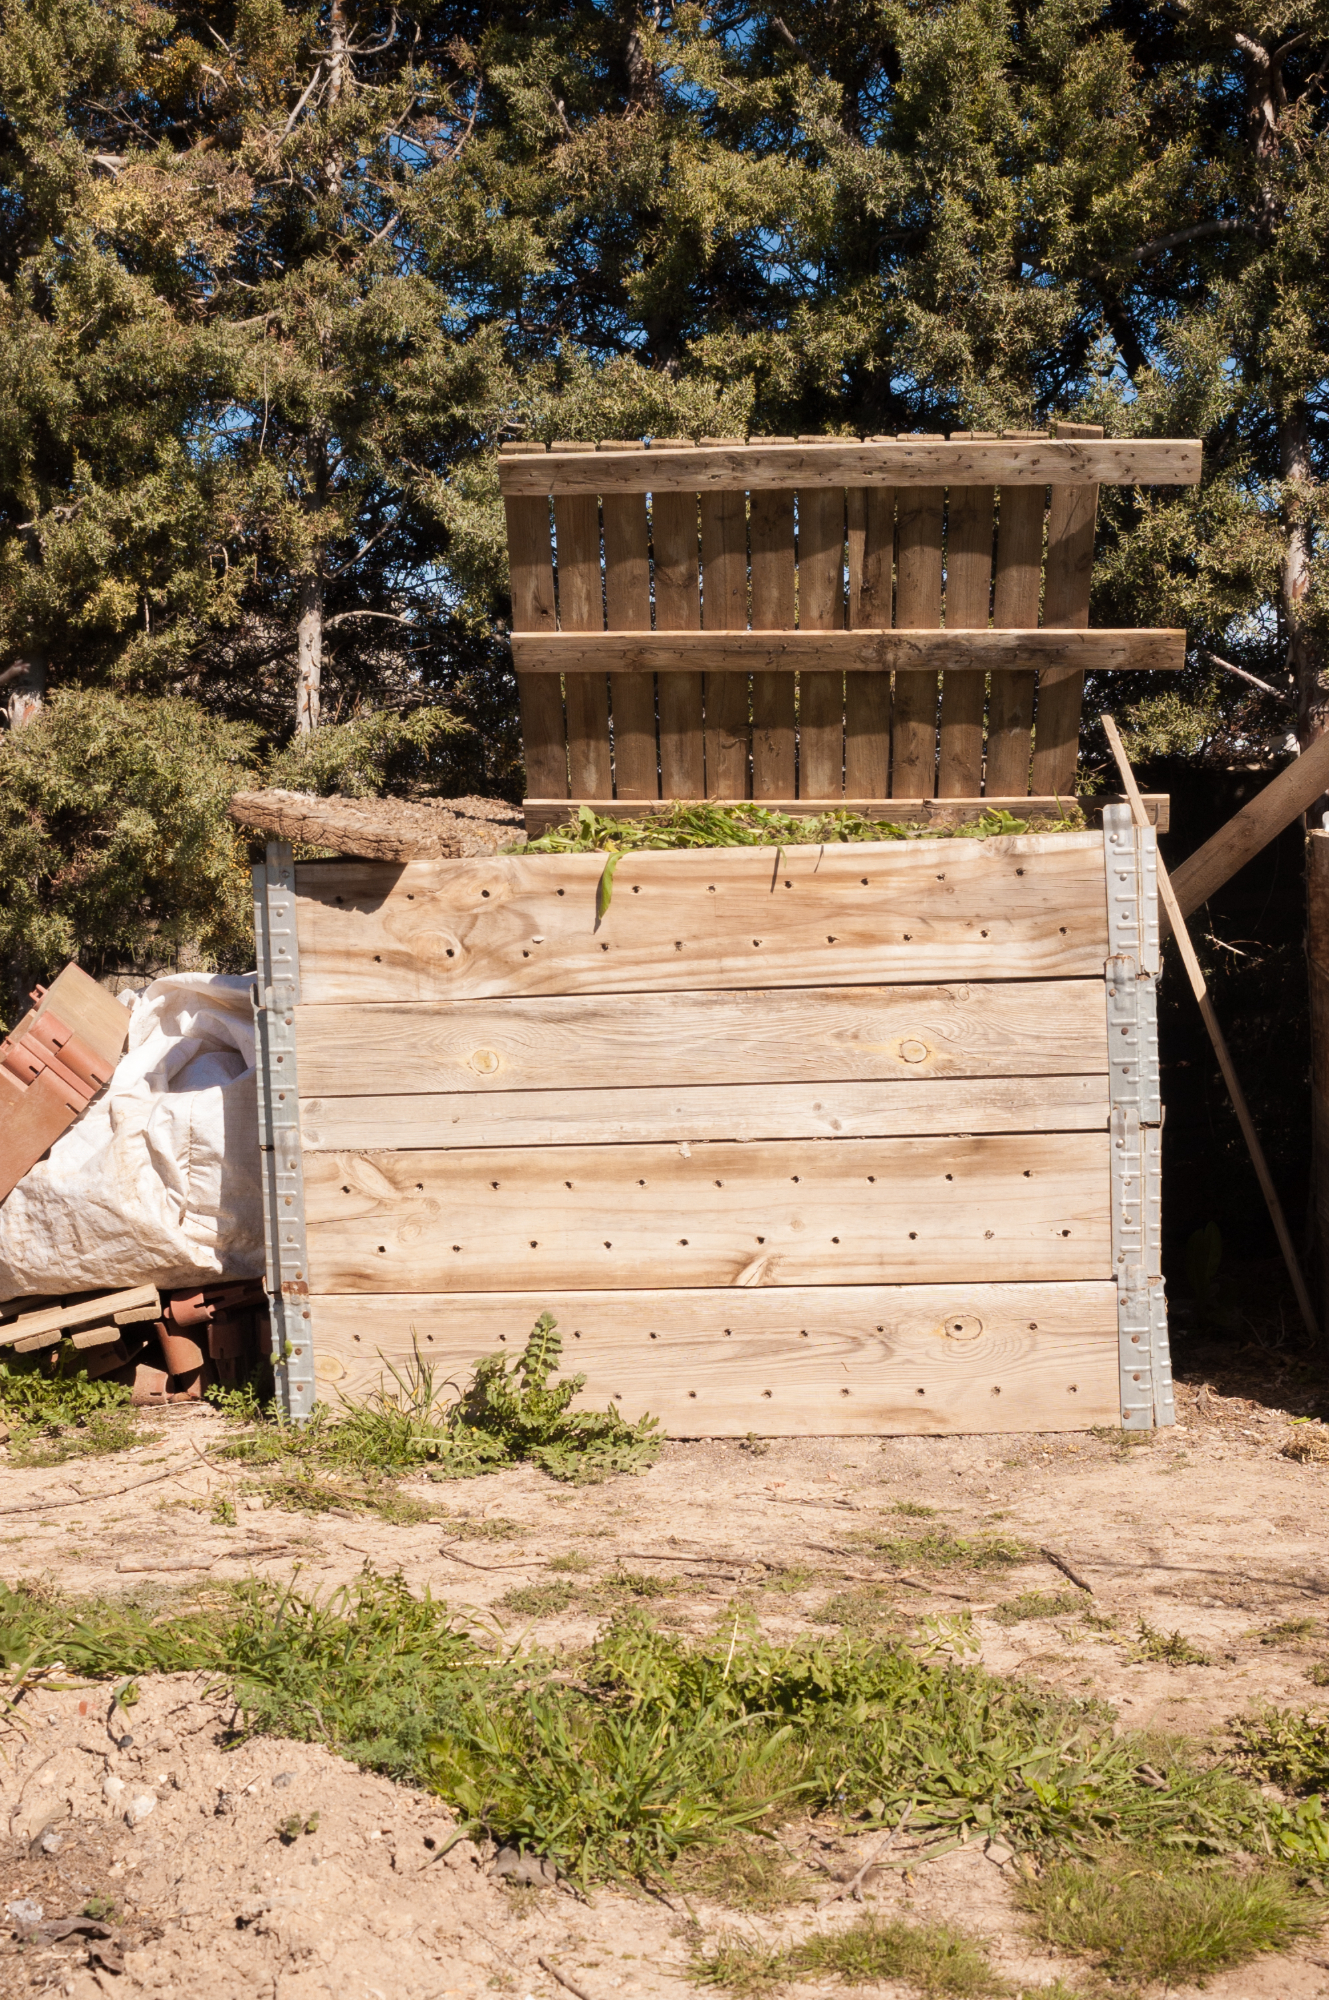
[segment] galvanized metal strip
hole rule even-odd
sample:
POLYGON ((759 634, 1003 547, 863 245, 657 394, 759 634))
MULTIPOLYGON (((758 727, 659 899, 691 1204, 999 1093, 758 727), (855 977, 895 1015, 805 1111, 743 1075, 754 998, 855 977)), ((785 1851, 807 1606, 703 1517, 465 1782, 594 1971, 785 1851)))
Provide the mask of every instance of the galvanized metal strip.
POLYGON ((315 1392, 296 1067, 294 1010, 300 995, 293 858, 289 843, 270 843, 265 863, 253 869, 257 977, 252 993, 257 1039, 258 1120, 265 1233, 265 1271, 271 1311, 273 1368, 280 1408, 293 1420, 312 1414, 315 1392))
POLYGON ((1112 957, 1105 963, 1109 1066, 1110 1103, 1133 1106, 1142 1124, 1160 1124, 1162 1115, 1158 1039, 1157 990, 1154 978, 1141 975, 1136 961, 1129 957, 1112 957))

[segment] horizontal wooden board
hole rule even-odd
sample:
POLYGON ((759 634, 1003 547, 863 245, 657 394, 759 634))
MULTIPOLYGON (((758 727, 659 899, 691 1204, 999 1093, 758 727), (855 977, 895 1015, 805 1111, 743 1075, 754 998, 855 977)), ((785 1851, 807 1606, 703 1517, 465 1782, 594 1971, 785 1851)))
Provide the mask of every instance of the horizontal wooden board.
POLYGON ((1103 839, 1095 833, 1053 833, 999 839, 629 853, 618 859, 610 906, 600 921, 595 908, 607 862, 601 854, 518 855, 398 864, 347 861, 300 864, 295 871, 302 999, 315 1004, 594 992, 774 987, 1101 975, 1107 946, 1103 839))
POLYGON ((552 1310, 564 1337, 564 1366, 589 1378, 577 1407, 613 1407, 630 1420, 652 1412, 671 1435, 961 1434, 1073 1430, 1120 1423, 1115 1284, 1059 1283, 716 1290, 329 1296, 314 1300, 312 1326, 320 1393, 329 1400, 362 1398, 380 1385, 388 1361, 400 1371, 410 1363, 413 1342, 442 1379, 464 1384, 476 1359, 491 1352, 517 1353, 539 1311, 552 1310))
MULTIPOLYGON (((1027 820, 1063 819, 1069 801, 1060 797, 1011 795, 914 799, 837 797, 792 799, 762 798, 758 802, 763 810, 800 817, 818 816, 830 812, 850 813, 893 824, 956 827, 977 820, 985 813, 1004 811, 1027 820)), ((533 839, 576 818, 583 802, 601 818, 639 818, 671 812, 680 801, 672 799, 623 799, 614 801, 528 796, 522 801, 526 832, 533 839)), ((1104 805, 1126 803, 1123 793, 1103 793, 1079 797, 1070 802, 1082 810, 1090 826, 1100 825, 1104 805)), ((1147 817, 1160 833, 1170 828, 1170 794, 1141 794, 1147 817)))
POLYGON ((953 985, 783 989, 299 1007, 296 1018, 299 1087, 308 1097, 595 1089, 627 1081, 638 1087, 897 1079, 1095 1075, 1107 1070, 1106 1002, 1101 973, 1097 978, 953 985))
POLYGON ((609 453, 532 452, 499 458, 499 484, 504 495, 778 489, 817 486, 896 486, 1137 484, 1196 485, 1201 477, 1200 440, 999 440, 987 442, 905 441, 866 443, 838 440, 806 444, 640 449, 609 453))
POLYGON ((838 631, 556 632, 511 634, 513 663, 517 673, 609 673, 651 674, 675 671, 717 673, 784 672, 997 672, 1057 669, 1092 672, 1161 670, 1178 671, 1185 665, 1186 633, 1179 629, 861 629, 838 631))
POLYGON ((686 1087, 590 1088, 315 1098, 300 1101, 302 1143, 307 1151, 592 1145, 637 1142, 704 1142, 1090 1130, 1106 1129, 1109 1108, 1106 1076, 1053 1077, 797 1084, 720 1084, 686 1087))
POLYGON ((491 1149, 306 1155, 304 1169, 311 1292, 524 1290, 1092 1279, 1111 1277, 1108 1136, 1105 1132, 978 1137, 491 1149))

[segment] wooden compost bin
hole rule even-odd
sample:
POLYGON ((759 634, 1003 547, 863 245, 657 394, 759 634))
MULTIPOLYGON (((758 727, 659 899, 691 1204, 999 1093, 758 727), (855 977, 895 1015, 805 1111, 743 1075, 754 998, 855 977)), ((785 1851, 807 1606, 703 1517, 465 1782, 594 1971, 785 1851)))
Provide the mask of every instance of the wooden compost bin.
POLYGON ((1101 831, 894 843, 626 853, 618 862, 607 913, 595 917, 604 856, 539 854, 459 861, 302 863, 276 845, 256 874, 263 1144, 280 1389, 296 1415, 323 1395, 361 1398, 417 1347, 443 1377, 462 1383, 479 1355, 519 1347, 540 1311, 555 1313, 589 1405, 656 1414, 672 1435, 1013 1432, 1172 1421, 1159 1238, 1154 835, 1111 806, 1101 831))

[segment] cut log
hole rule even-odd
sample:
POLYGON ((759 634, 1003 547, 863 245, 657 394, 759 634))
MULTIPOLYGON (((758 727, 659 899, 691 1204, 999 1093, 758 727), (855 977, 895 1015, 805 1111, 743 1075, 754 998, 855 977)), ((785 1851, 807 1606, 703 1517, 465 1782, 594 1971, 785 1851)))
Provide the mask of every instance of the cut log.
POLYGON ((276 789, 234 794, 228 812, 237 823, 280 839, 333 849, 339 854, 386 862, 493 855, 522 838, 521 810, 504 801, 476 797, 418 800, 324 797, 276 789))

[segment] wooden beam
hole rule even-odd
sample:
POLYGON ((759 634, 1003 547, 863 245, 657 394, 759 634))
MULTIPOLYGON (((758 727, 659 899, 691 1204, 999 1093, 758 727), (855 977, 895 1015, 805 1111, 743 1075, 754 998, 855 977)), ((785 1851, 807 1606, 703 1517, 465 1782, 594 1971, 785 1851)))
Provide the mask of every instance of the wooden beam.
POLYGON ((1172 876, 1172 887, 1181 913, 1189 916, 1329 789, 1329 732, 1321 736, 1180 866, 1172 876))
POLYGON ((961 1079, 1098 1076, 1109 1068, 1102 973, 1082 979, 1005 980, 985 985, 819 987, 301 1006, 296 1017, 301 1087, 313 1100, 429 1093, 506 1095, 580 1089, 593 1094, 613 1078, 646 1090, 711 1085, 861 1084, 961 1079))
POLYGON ((664 1142, 692 1143, 1062 1131, 1106 1129, 1108 1118, 1107 1076, 1092 1075, 872 1082, 573 1088, 530 1091, 384 1094, 301 1099, 301 1140, 307 1152, 526 1147, 664 1142))
MULTIPOLYGON (((1100 826, 1104 805, 1123 803, 1123 794, 1108 792, 1089 795, 983 796, 928 798, 842 797, 808 798, 770 797, 744 802, 772 812, 800 817, 817 817, 830 813, 853 813, 879 823, 951 828, 976 822, 986 813, 1003 811, 1032 822, 1064 819, 1068 806, 1081 809, 1089 826, 1100 826)), ((665 799, 649 800, 622 799, 610 801, 528 797, 523 802, 527 838, 535 839, 574 820, 583 802, 602 819, 636 819, 668 813, 680 805, 715 803, 711 801, 665 799)), ((1144 794, 1145 813, 1159 832, 1167 832, 1170 825, 1170 794, 1144 794)))
POLYGON ((155 1316, 160 1313, 160 1298, 155 1286, 145 1285, 99 1296, 70 1306, 42 1308, 22 1314, 0 1325, 0 1345, 48 1334, 58 1338, 68 1331, 114 1319, 120 1312, 137 1319, 142 1309, 151 1308, 155 1316))
POLYGON ((1101 1281, 666 1290, 634 1290, 322 1296, 311 1301, 316 1371, 324 1396, 362 1400, 380 1385, 388 1361, 399 1369, 411 1362, 413 1342, 441 1376, 464 1381, 477 1358, 498 1351, 515 1357, 540 1311, 553 1311, 563 1337, 565 1365, 589 1377, 576 1408, 614 1408, 628 1420, 654 1413, 669 1435, 932 1435, 1077 1430, 1120 1423, 1115 1284, 1101 1281))
MULTIPOLYGON (((1263 1195, 1307 1331, 1318 1342, 1319 1328, 1280 1200, 1224 1036, 1213 1009, 1202 970, 1167 871, 1160 857, 1157 862, 1158 894, 1222 1074, 1263 1195)), ((1104 714, 1103 725, 1124 786, 1130 796, 1135 824, 1142 827, 1146 823, 1135 781, 1113 718, 1104 714)))
POLYGON ((997 839, 631 852, 618 857, 609 907, 597 918, 607 860, 603 853, 512 855, 468 861, 410 862, 397 869, 352 861, 299 864, 296 873, 302 997, 309 1004, 617 992, 1100 976, 1107 943, 1105 854, 1100 836, 1055 832, 997 839))
POLYGON ((834 438, 812 443, 640 449, 608 453, 524 452, 499 457, 499 484, 504 496, 720 489, 808 488, 814 485, 903 486, 1135 484, 1197 485, 1202 471, 1200 440, 1070 440, 1066 439, 865 443, 834 438))
POLYGON ((822 1146, 783 1142, 487 1148, 463 1151, 307 1154, 304 1161, 311 1292, 605 1289, 664 1286, 1100 1279, 1112 1276, 1108 1132, 1095 1132, 836 1141, 822 1146))
POLYGON ((1080 671, 1179 671, 1185 664, 1186 634, 1174 629, 916 629, 899 628, 778 632, 747 630, 654 633, 597 631, 513 632, 511 639, 514 667, 519 674, 703 672, 828 672, 1028 672, 1053 668, 1080 671))

